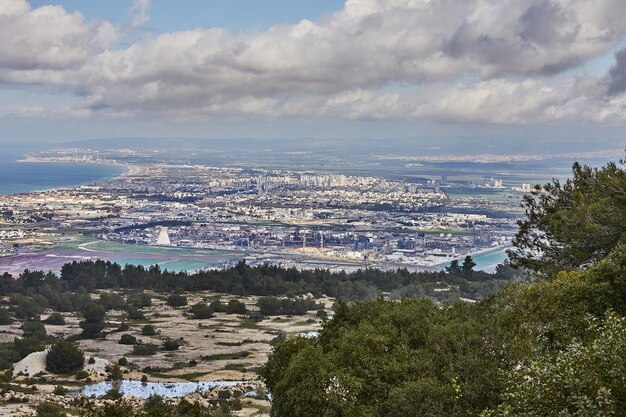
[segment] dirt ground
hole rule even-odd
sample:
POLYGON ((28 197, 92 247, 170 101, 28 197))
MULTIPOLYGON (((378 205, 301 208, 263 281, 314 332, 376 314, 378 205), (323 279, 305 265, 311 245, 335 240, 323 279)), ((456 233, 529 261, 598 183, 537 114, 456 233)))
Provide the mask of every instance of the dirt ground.
MULTIPOLYGON (((197 320, 188 312, 190 306, 203 300, 207 302, 218 298, 224 303, 231 299, 243 301, 250 312, 258 311, 256 305, 257 297, 237 297, 206 292, 184 294, 188 297, 188 306, 173 309, 163 301, 164 294, 151 294, 155 298, 151 307, 142 309, 146 319, 135 321, 125 321, 125 311, 111 311, 106 314, 107 325, 105 338, 93 340, 78 340, 79 345, 87 358, 92 356, 116 363, 124 356, 128 361, 128 365, 122 367, 125 379, 139 380, 146 374, 150 382, 173 382, 222 380, 254 382, 258 384, 261 380, 256 370, 265 363, 271 350, 270 341, 282 332, 292 335, 320 330, 322 320, 316 316, 316 311, 310 311, 306 315, 267 317, 258 323, 244 316, 216 312, 211 319, 197 320), (159 346, 157 353, 151 356, 139 356, 132 354, 132 345, 122 345, 118 343, 122 334, 130 334, 144 343, 152 343, 159 346), (183 346, 173 352, 160 349, 165 338, 182 339, 183 346), (154 325, 158 333, 155 337, 141 335, 141 327, 147 324, 154 325), (124 321, 130 326, 128 331, 118 332, 114 330, 124 321), (151 372, 144 372, 146 367, 152 368, 151 372)), ((66 337, 80 334, 79 317, 74 314, 64 313, 66 324, 59 326, 46 325, 47 334, 57 337, 66 337)), ((79 390, 86 382, 76 380, 72 377, 61 377, 46 375, 46 383, 37 383, 38 392, 51 392, 55 385, 63 385, 73 391, 79 390)), ((270 403, 264 400, 244 399, 244 409, 237 414, 243 416, 259 416, 268 414, 270 403)), ((0 327, 0 341, 8 342, 21 335, 18 323, 0 327)), ((25 404, 0 404, 0 417, 23 414, 25 404)), ((325 305, 327 312, 332 307, 333 299, 315 300, 325 305)), ((105 375, 90 375, 90 382, 105 380, 105 375)), ((17 381, 26 382, 26 377, 18 377, 17 381)))

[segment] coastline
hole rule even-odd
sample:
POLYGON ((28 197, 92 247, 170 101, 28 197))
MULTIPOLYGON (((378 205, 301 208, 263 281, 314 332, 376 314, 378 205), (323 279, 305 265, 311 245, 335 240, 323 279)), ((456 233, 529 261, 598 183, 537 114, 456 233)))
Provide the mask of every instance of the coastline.
POLYGON ((115 167, 121 167, 123 172, 104 176, 104 177, 83 183, 54 186, 44 186, 41 188, 25 191, 7 192, 0 192, 0 196, 16 195, 33 193, 46 192, 57 190, 63 190, 88 185, 97 185, 101 183, 118 180, 126 177, 140 174, 143 170, 143 168, 135 164, 122 163, 111 160, 102 161, 69 159, 45 158, 35 158, 27 156, 24 158, 12 161, 17 164, 50 164, 95 165, 115 167))

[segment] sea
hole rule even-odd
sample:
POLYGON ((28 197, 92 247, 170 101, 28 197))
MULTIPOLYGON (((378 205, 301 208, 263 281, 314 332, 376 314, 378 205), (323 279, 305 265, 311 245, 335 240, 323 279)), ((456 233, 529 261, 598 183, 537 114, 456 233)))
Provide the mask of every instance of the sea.
POLYGON ((34 163, 16 162, 24 156, 22 154, 0 154, 0 194, 10 194, 84 185, 113 178, 126 172, 126 167, 114 165, 83 163, 34 163))

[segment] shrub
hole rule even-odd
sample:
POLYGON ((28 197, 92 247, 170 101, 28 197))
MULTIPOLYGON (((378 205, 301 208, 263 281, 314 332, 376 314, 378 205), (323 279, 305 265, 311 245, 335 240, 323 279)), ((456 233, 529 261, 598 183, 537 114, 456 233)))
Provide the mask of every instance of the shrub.
POLYGON ((49 317, 44 320, 45 323, 51 325, 64 325, 67 323, 66 322, 62 314, 57 312, 53 312, 49 317))
POLYGON ((117 327, 116 331, 118 332, 122 332, 130 330, 130 326, 125 322, 123 322, 117 327))
POLYGON ((96 362, 95 358, 93 356, 88 359, 88 364, 95 364, 96 362))
POLYGON ((118 360, 118 364, 121 366, 126 366, 128 365, 128 361, 126 357, 123 357, 118 360))
POLYGON ((155 409, 159 409, 165 406, 165 403, 162 396, 153 394, 145 401, 144 405, 144 409, 147 410, 155 409))
POLYGON ((117 400, 122 399, 123 395, 117 386, 113 386, 102 398, 106 399, 117 400))
POLYGON ((37 405, 35 409, 36 413, 36 417, 65 417, 66 413, 63 407, 55 403, 49 402, 44 402, 37 405))
POLYGON ((133 345, 137 343, 137 338, 129 334, 123 334, 120 338, 118 342, 119 344, 126 345, 133 345))
POLYGON ((154 344, 146 343, 148 344, 137 344, 133 346, 133 354, 140 356, 149 356, 153 355, 157 352, 158 348, 158 346, 154 344))
POLYGON ((112 380, 119 380, 123 379, 123 373, 119 365, 115 364, 116 365, 110 365, 105 368, 106 372, 109 374, 107 379, 112 380))
POLYGON ((163 350, 169 351, 173 351, 178 349, 182 344, 182 341, 169 338, 167 338, 163 343, 162 348, 163 346, 163 350))
POLYGON ((223 303, 219 300, 215 300, 211 302, 209 308, 214 312, 219 312, 221 313, 226 312, 226 308, 223 303))
POLYGON ((53 391, 53 394, 56 395, 64 395, 67 393, 67 389, 64 387, 60 385, 56 385, 53 391))
POLYGON ((145 336, 152 336, 157 335, 157 332, 155 326, 151 325, 144 325, 141 330, 141 334, 145 336))
POLYGON ((130 320, 141 320, 145 318, 144 314, 138 308, 133 305, 129 305, 128 309, 127 310, 127 318, 130 320))
POLYGON ((39 321, 28 321, 23 323, 21 329, 25 338, 32 337, 41 340, 45 339, 47 337, 47 333, 45 327, 43 323, 39 321))
POLYGON ((144 384, 148 382, 148 378, 147 375, 143 374, 141 378, 141 383, 144 384))
POLYGON ((80 326, 83 330, 81 335, 86 338, 98 338, 105 326, 104 320, 106 312, 105 308, 101 304, 92 303, 83 308, 83 313, 85 320, 80 322, 80 326))
POLYGON ((241 302, 237 300, 230 300, 227 305, 226 310, 227 314, 245 314, 247 313, 247 309, 244 303, 241 302))
POLYGON ((88 378, 90 374, 86 371, 81 369, 81 370, 76 371, 74 375, 77 380, 82 380, 88 378))
POLYGON ((61 341, 52 345, 46 356, 46 369, 50 372, 57 374, 70 374, 83 368, 84 363, 84 353, 78 348, 76 344, 68 341, 61 341))
POLYGON ((100 296, 100 304, 102 304, 106 310, 122 310, 126 308, 127 304, 123 297, 118 294, 112 293, 101 293, 100 296))
POLYGON ((3 308, 0 308, 0 325, 8 325, 12 323, 13 321, 11 317, 10 313, 7 309, 3 308))
POLYGON ((207 319, 212 317, 213 313, 211 309, 207 304, 203 303, 199 303, 194 305, 193 305, 190 310, 191 314, 193 314, 194 318, 197 319, 207 319))
POLYGON ((135 294, 132 294, 127 297, 127 303, 137 308, 149 307, 152 303, 151 297, 147 294, 143 293, 139 293, 135 294))
POLYGON ((174 307, 181 307, 187 305, 187 297, 180 295, 176 294, 172 294, 167 298, 167 302, 169 306, 174 307))

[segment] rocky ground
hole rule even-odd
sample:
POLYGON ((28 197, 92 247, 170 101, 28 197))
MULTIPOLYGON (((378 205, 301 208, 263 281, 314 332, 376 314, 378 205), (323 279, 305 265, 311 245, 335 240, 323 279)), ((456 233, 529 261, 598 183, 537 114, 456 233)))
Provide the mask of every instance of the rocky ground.
MULTIPOLYGON (((75 398, 84 385, 107 379, 107 373, 104 369, 108 363, 115 364, 123 357, 127 359, 128 365, 122 367, 124 379, 140 380, 144 375, 152 382, 214 381, 241 381, 246 385, 255 389, 263 385, 257 371, 266 361, 271 350, 270 341, 282 332, 292 335, 320 330, 321 321, 313 310, 302 316, 287 316, 267 317, 260 321, 251 320, 247 315, 216 313, 211 319, 197 320, 187 311, 192 304, 219 298, 224 304, 230 299, 237 299, 245 303, 250 312, 258 311, 256 297, 237 297, 206 292, 186 294, 189 302, 187 307, 172 308, 165 303, 163 294, 151 294, 154 298, 152 306, 141 310, 145 316, 144 320, 126 321, 124 311, 110 311, 107 315, 106 337, 99 339, 78 341, 80 348, 85 352, 86 360, 93 357, 97 363, 87 364, 90 375, 87 379, 77 380, 72 376, 66 377, 46 374, 43 354, 33 354, 15 367, 16 378, 10 383, 17 388, 6 393, 0 399, 0 416, 12 416, 33 411, 31 405, 50 399, 55 402, 67 403, 75 398), (183 339, 184 345, 174 351, 160 350, 153 356, 137 356, 132 353, 132 346, 118 344, 121 334, 130 334, 145 343, 152 343, 160 346, 166 338, 183 339), (158 334, 154 336, 143 336, 140 329, 147 324, 155 326, 158 334), (53 388, 58 385, 65 387, 69 393, 64 396, 52 396, 53 388), (129 330, 121 332, 114 331, 124 321, 130 326, 129 330)), ((66 324, 58 326, 46 325, 47 334, 57 337, 66 337, 79 334, 81 330, 79 326, 80 317, 74 314, 64 313, 66 324)), ((244 409, 237 413, 241 416, 264 415, 269 409, 269 401, 245 398, 244 409)), ((21 335, 20 323, 0 327, 0 341, 8 342, 21 335)), ((329 312, 333 299, 316 300, 324 304, 329 312)), ((210 392, 201 395, 211 396, 215 394, 210 392)), ((136 398, 127 401, 142 401, 136 398)))

